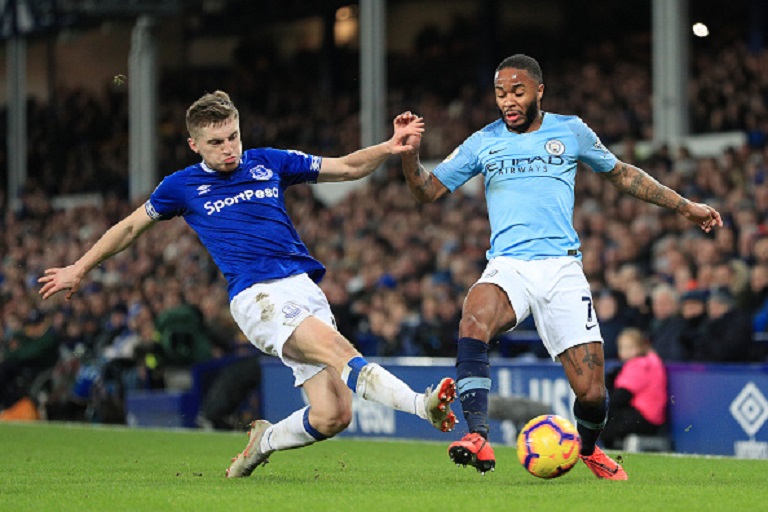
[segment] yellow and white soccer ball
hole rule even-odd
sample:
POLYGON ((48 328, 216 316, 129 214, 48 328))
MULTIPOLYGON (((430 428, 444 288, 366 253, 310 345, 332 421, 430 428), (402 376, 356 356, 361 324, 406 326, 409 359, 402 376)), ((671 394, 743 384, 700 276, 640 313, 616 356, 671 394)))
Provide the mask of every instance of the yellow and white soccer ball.
POLYGON ((581 440, 576 428, 569 420, 557 415, 541 415, 529 421, 519 433, 517 441, 517 451, 520 462, 534 476, 547 479, 561 476, 570 470, 578 460, 581 446, 581 440))

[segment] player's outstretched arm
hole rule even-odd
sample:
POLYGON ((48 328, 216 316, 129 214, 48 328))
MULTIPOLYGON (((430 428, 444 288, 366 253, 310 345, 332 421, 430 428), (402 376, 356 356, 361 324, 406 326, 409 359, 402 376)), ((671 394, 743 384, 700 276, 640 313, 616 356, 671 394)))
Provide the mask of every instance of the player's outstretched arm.
MULTIPOLYGON (((409 149, 401 153, 403 170, 404 176, 413 196, 421 203, 426 203, 435 201, 447 193, 448 189, 428 171, 421 165, 420 160, 419 153, 423 130, 417 134, 408 137, 405 142, 409 149)), ((419 118, 409 112, 400 115, 395 118, 395 126, 402 124, 406 125, 419 118)))
POLYGON ((155 223, 146 212, 144 204, 128 216, 105 232, 99 240, 79 259, 74 264, 61 268, 52 268, 46 269, 44 275, 37 280, 42 286, 39 292, 44 300, 63 290, 70 290, 65 297, 68 301, 79 288, 81 280, 91 269, 103 261, 127 248, 138 236, 155 223))
POLYGON ((673 210, 680 214, 690 221, 700 226, 703 231, 710 232, 713 227, 724 225, 719 212, 712 207, 702 203, 696 203, 688 200, 672 189, 663 185, 641 169, 620 161, 611 172, 599 174, 618 189, 622 191, 647 202, 673 210))
POLYGON ((318 182, 336 182, 357 180, 368 176, 380 166, 389 156, 401 154, 414 148, 406 143, 409 137, 419 135, 424 129, 423 118, 416 117, 409 123, 394 123, 394 134, 388 141, 359 150, 340 158, 323 158, 322 164, 318 178, 318 182))

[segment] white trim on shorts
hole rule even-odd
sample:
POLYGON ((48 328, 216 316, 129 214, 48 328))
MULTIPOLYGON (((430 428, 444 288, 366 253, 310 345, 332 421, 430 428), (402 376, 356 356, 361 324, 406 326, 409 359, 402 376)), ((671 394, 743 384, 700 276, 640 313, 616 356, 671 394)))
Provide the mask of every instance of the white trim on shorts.
POLYGON ((322 364, 308 364, 283 355, 283 346, 294 331, 307 317, 313 316, 335 327, 335 323, 328 300, 322 290, 305 273, 284 278, 258 283, 244 290, 234 297, 230 304, 230 311, 237 324, 250 342, 263 352, 280 358, 285 365, 292 369, 295 379, 295 386, 300 386, 326 367, 322 364))
POLYGON ((572 257, 558 257, 528 261, 501 256, 490 260, 481 276, 473 286, 482 283, 494 284, 505 292, 516 315, 518 325, 529 316, 533 315, 537 331, 552 359, 557 360, 558 356, 569 348, 589 342, 603 342, 599 324, 594 308, 591 291, 579 259, 572 257))

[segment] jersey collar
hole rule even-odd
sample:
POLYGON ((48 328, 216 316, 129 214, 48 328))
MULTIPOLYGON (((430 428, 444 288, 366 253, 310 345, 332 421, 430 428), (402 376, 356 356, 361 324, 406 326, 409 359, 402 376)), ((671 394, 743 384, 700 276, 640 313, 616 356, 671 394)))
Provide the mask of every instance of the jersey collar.
MULTIPOLYGON (((215 174, 219 171, 212 169, 206 164, 204 160, 203 159, 200 164, 203 171, 210 174, 215 174)), ((241 156, 241 158, 239 162, 238 167, 242 165, 243 161, 241 156)))

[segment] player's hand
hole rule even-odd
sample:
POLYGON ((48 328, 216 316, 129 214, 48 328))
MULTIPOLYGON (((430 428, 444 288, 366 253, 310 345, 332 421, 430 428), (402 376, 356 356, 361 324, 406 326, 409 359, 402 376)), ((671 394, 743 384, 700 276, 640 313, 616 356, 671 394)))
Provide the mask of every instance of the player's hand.
POLYGON ((723 222, 720 214, 717 210, 710 206, 702 203, 697 203, 689 201, 685 207, 680 210, 681 215, 697 225, 705 232, 710 232, 714 226, 723 227, 723 222))
POLYGON ((38 279, 38 283, 44 283, 39 292, 44 300, 63 290, 69 290, 65 297, 66 300, 70 300, 73 294, 78 291, 82 276, 80 272, 73 264, 63 268, 50 268, 45 270, 45 274, 38 279))
POLYGON ((394 128, 394 135, 390 141, 393 154, 413 154, 418 153, 425 124, 423 118, 409 111, 400 114, 396 116, 393 122, 394 128))

